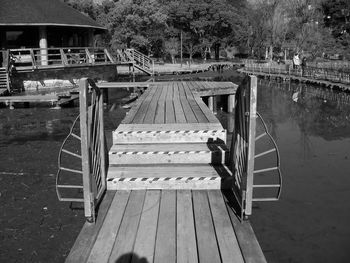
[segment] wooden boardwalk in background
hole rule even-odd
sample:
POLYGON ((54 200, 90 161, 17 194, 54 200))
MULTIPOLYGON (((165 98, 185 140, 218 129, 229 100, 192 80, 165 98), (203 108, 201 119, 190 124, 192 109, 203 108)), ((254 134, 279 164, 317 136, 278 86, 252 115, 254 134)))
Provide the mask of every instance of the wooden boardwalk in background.
MULTIPOLYGON (((233 209, 234 197, 231 189, 235 179, 227 166, 228 150, 226 146, 226 131, 214 115, 203 102, 197 92, 206 88, 195 82, 167 82, 150 85, 144 94, 140 97, 119 126, 113 133, 113 144, 109 154, 109 168, 107 178, 107 193, 100 206, 96 224, 86 223, 68 257, 66 262, 126 262, 161 263, 206 262, 210 263, 221 262, 266 262, 264 256, 248 221, 240 223, 233 209)), ((221 84, 211 83, 212 87, 221 84)))

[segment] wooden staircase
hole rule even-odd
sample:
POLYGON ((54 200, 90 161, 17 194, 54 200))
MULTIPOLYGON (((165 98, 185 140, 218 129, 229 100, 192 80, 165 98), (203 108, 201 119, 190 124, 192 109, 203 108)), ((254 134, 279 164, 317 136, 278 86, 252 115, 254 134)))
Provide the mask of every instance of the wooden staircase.
POLYGON ((230 183, 231 174, 226 165, 228 161, 228 150, 225 144, 226 136, 226 131, 222 130, 218 132, 202 130, 184 131, 176 130, 160 132, 145 131, 125 134, 116 129, 113 138, 113 145, 109 152, 109 169, 107 177, 107 190, 134 189, 219 189, 223 188, 230 183))
POLYGON ((121 50, 117 50, 117 61, 121 64, 130 64, 134 66, 134 67, 147 74, 148 75, 153 75, 154 73, 154 67, 153 60, 149 57, 142 53, 134 49, 125 49, 121 50))
POLYGON ((10 87, 9 75, 5 67, 0 67, 0 95, 6 91, 7 91, 11 88, 10 87))

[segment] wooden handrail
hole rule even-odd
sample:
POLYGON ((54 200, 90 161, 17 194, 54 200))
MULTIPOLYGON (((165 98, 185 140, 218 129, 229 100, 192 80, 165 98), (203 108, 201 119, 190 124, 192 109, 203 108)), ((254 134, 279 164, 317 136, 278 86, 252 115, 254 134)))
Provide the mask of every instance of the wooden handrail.
POLYGON ((89 222, 95 222, 95 208, 101 199, 106 189, 106 154, 104 128, 103 115, 103 93, 92 80, 85 78, 80 80, 79 84, 80 94, 80 119, 81 141, 81 149, 83 177, 84 206, 85 216, 89 222), (88 93, 91 92, 90 103, 89 102, 88 93))
POLYGON ((61 48, 50 48, 44 49, 38 48, 10 49, 9 52, 13 55, 15 59, 16 67, 28 67, 28 63, 29 65, 33 69, 59 66, 64 67, 69 66, 72 64, 87 64, 91 65, 98 64, 114 64, 116 63, 114 59, 110 54, 106 48, 76 47, 63 47, 61 48), (48 65, 42 65, 41 61, 45 58, 48 65), (47 54, 44 55, 40 52, 45 49, 47 54))
POLYGON ((238 194, 241 210, 241 217, 251 215, 253 194, 253 182, 254 160, 255 150, 256 116, 257 90, 257 78, 254 76, 247 76, 237 90, 236 94, 235 121, 235 125, 234 132, 232 136, 232 142, 230 154, 230 166, 232 172, 235 176, 236 181, 235 190, 238 194))
POLYGON ((295 69, 290 66, 292 65, 282 65, 278 66, 274 65, 253 63, 245 64, 245 69, 254 73, 261 72, 271 74, 281 74, 289 76, 306 77, 314 79, 324 80, 329 81, 342 83, 346 84, 350 84, 350 73, 343 70, 338 70, 326 68, 322 68, 309 66, 299 67, 295 69))

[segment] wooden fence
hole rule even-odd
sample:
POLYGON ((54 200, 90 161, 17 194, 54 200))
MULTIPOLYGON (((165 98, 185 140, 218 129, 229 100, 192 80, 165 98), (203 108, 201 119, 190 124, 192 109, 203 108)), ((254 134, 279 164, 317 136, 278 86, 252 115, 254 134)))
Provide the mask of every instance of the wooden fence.
POLYGON ((96 65, 107 64, 113 64, 115 63, 114 59, 111 55, 107 49, 103 48, 81 47, 64 47, 60 48, 52 48, 42 49, 38 48, 20 49, 10 49, 9 51, 14 60, 14 65, 17 70, 33 69, 54 68, 76 66, 96 65))
POLYGON ((235 184, 233 189, 240 207, 240 215, 241 219, 252 214, 252 203, 255 201, 278 201, 280 196, 282 185, 282 178, 280 170, 280 157, 277 145, 267 129, 266 125, 261 116, 257 111, 257 76, 247 76, 243 81, 237 90, 236 95, 235 118, 235 125, 231 145, 230 158, 231 170, 235 177, 235 184), (261 169, 255 169, 255 159, 269 154, 274 154, 276 157, 276 165, 261 169), (266 172, 277 171, 274 181, 274 183, 270 183, 258 184, 254 183, 254 176, 266 172), (272 146, 271 149, 258 153, 255 152, 256 142, 260 140, 265 136, 272 146), (269 193, 263 197, 253 197, 254 188, 269 190, 273 189, 276 193, 272 195, 269 193), (264 132, 256 136, 257 124, 258 119, 261 121, 264 132))
POLYGON ((245 70, 249 71, 253 73, 263 73, 271 75, 277 75, 277 74, 281 75, 297 77, 302 77, 309 78, 315 80, 323 80, 333 82, 346 84, 350 84, 350 72, 339 70, 334 69, 306 66, 302 67, 294 68, 290 65, 283 65, 285 64, 277 65, 271 65, 267 63, 249 63, 245 65, 245 70))
POLYGON ((104 131, 103 112, 103 94, 102 90, 98 88, 92 80, 84 78, 80 80, 79 84, 80 92, 80 114, 75 121, 68 136, 63 143, 59 153, 58 164, 59 169, 56 178, 56 187, 57 195, 60 201, 75 202, 83 202, 84 206, 85 216, 89 222, 94 222, 96 217, 95 212, 95 208, 101 200, 106 190, 106 174, 108 163, 108 154, 106 148, 106 144, 104 131), (81 161, 81 169, 71 168, 67 168, 62 160, 63 159, 67 160, 67 155, 65 158, 62 156, 68 154, 68 164, 73 162, 69 158, 79 158, 81 161), (80 146, 79 153, 75 153, 68 148, 70 137, 80 140, 80 146), (66 189, 71 190, 76 194, 82 191, 83 197, 67 196, 66 189), (80 176, 78 183, 69 183, 76 175, 80 176), (73 130, 81 130, 79 135, 73 130), (77 126, 78 121, 80 121, 79 127, 74 127, 77 126))
POLYGON ((245 215, 251 215, 252 199, 252 189, 253 179, 254 161, 255 143, 256 121, 257 93, 257 78, 254 76, 247 76, 239 87, 236 94, 235 121, 234 131, 232 140, 230 161, 232 166, 231 169, 235 176, 235 181, 236 195, 239 200, 241 208, 241 219, 245 213, 245 215))
POLYGON ((103 114, 103 95, 102 90, 99 89, 92 80, 91 80, 85 78, 80 80, 79 86, 80 88, 80 120, 81 140, 82 160, 84 199, 85 217, 91 221, 95 221, 95 209, 96 205, 101 199, 106 189, 106 173, 107 169, 106 154, 107 156, 105 141, 103 114), (90 105, 88 102, 89 100, 88 95, 90 89, 90 105))

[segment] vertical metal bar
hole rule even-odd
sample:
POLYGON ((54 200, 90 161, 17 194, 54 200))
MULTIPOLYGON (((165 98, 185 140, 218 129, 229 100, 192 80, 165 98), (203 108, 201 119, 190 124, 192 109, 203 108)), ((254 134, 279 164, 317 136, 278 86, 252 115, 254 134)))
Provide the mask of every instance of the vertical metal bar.
POLYGON ((104 122, 103 105, 103 93, 109 91, 107 90, 101 90, 101 95, 100 93, 98 102, 99 112, 99 124, 100 134, 99 132, 100 138, 99 137, 100 147, 100 152, 101 164, 100 162, 101 168, 101 176, 102 186, 103 192, 106 187, 106 173, 105 146, 104 126, 104 122))
POLYGON ((229 96, 228 94, 227 101, 228 99, 227 103, 228 107, 227 105, 228 108, 227 110, 229 113, 233 112, 235 103, 235 96, 231 94, 229 96))
POLYGON ((83 174, 83 184, 84 206, 84 212, 85 216, 89 222, 94 222, 95 218, 94 203, 94 199, 92 191, 91 179, 90 168, 89 143, 88 130, 88 102, 87 98, 88 88, 88 82, 86 78, 84 78, 79 81, 80 97, 79 96, 80 105, 80 120, 81 142, 82 168, 83 174))
POLYGON ((248 151, 247 174, 247 185, 246 192, 245 215, 252 215, 252 209, 253 189, 254 163, 255 147, 256 125, 256 119, 257 115, 256 111, 257 105, 257 76, 250 76, 250 84, 249 82, 250 96, 249 115, 249 128, 248 147, 248 151))
POLYGON ((213 96, 209 96, 208 99, 208 105, 209 109, 213 112, 214 108, 214 100, 213 96))

